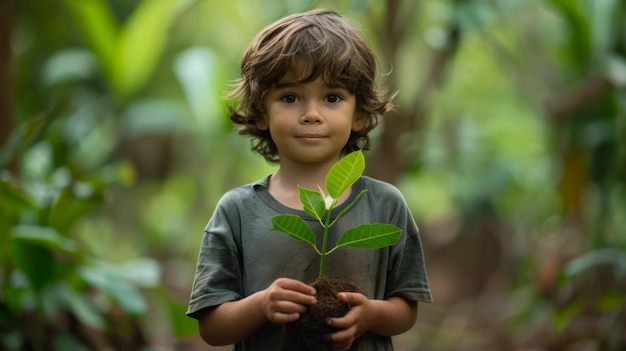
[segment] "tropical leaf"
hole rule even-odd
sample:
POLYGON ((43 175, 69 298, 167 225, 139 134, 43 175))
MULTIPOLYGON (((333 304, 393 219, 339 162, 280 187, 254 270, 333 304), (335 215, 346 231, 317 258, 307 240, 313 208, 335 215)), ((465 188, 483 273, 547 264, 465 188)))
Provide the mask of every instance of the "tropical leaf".
POLYGON ((626 296, 622 293, 618 293, 608 292, 599 297, 596 303, 596 307, 598 311, 605 312, 610 312, 619 311, 626 307, 626 296))
POLYGON ((400 228, 391 224, 376 223, 374 224, 364 224, 347 230, 340 238, 336 246, 332 251, 339 247, 346 246, 361 248, 366 248, 375 249, 393 245, 397 242, 402 232, 400 228))
POLYGON ((135 93, 145 85, 155 69, 161 57, 167 40, 171 24, 178 12, 176 10, 180 1, 156 0, 147 0, 140 3, 120 31, 117 44, 117 52, 113 82, 118 93, 125 98, 135 93))
POLYGON ((273 231, 280 231, 284 232, 288 234, 293 238, 297 240, 306 242, 316 248, 316 239, 315 235, 308 225, 304 221, 303 219, 298 216, 294 215, 279 215, 272 218, 272 223, 274 224, 273 231))
POLYGON ((337 199, 349 188, 356 182, 363 172, 365 168, 365 161, 361 150, 357 150, 345 156, 334 165, 326 176, 326 187, 329 195, 335 199, 337 199))
POLYGON ((146 302, 139 289, 124 276, 125 273, 118 267, 105 262, 96 262, 93 264, 79 267, 78 274, 93 287, 101 290, 117 302, 124 311, 131 315, 140 315, 146 312, 148 307, 146 302))
POLYGON ((114 58, 116 49, 117 34, 119 29, 119 26, 114 17, 112 10, 105 0, 84 0, 82 1, 62 0, 72 15, 86 44, 93 50, 107 75, 110 77, 115 68, 115 62, 114 58))
POLYGON ((200 128, 206 128, 215 133, 221 130, 223 121, 219 119, 209 117, 220 113, 220 104, 219 97, 215 86, 220 70, 220 55, 208 47, 200 46, 196 46, 185 50, 175 57, 174 70, 190 108, 194 116, 200 124, 200 128))
POLYGON ((10 240, 8 247, 8 258, 13 265, 26 276, 35 293, 41 294, 44 289, 52 284, 56 280, 55 273, 58 264, 52 252, 47 247, 38 245, 27 241, 17 240, 10 240))
POLYGON ((64 303, 74 314, 78 320, 87 325, 98 330, 102 330, 105 328, 106 324, 103 317, 95 304, 90 303, 89 299, 84 295, 68 284, 61 284, 58 289, 59 289, 58 296, 64 303))
POLYGON ((576 1, 562 0, 548 0, 560 14, 560 17, 563 18, 569 31, 569 39, 570 49, 572 53, 571 58, 576 60, 579 66, 584 66, 591 60, 592 34, 588 17, 581 3, 576 1))
MULTIPOLYGON (((36 206, 26 192, 22 189, 18 187, 14 184, 6 180, 0 180, 0 199, 3 199, 0 203, 0 208, 3 208, 5 204, 8 207, 15 208, 15 207, 32 209, 36 208, 36 206)), ((5 233, 0 234, 1 235, 5 233)))
POLYGON ((79 255, 78 248, 76 242, 59 234, 56 230, 50 227, 30 225, 18 225, 13 228, 14 232, 13 236, 13 240, 30 243, 39 246, 55 251, 62 252, 71 255, 79 255))
POLYGON ((165 48, 171 24, 178 14, 184 1, 152 0, 146 0, 139 3, 128 19, 126 23, 120 24, 116 22, 110 5, 104 0, 90 0, 76 1, 64 0, 63 2, 72 14, 87 45, 94 51, 115 91, 122 99, 127 99, 144 87, 155 70, 165 48))
POLYGON ((323 195, 319 192, 302 187, 298 186, 299 190, 300 201, 303 205, 305 211, 318 220, 320 220, 324 214, 325 210, 325 203, 323 195))
POLYGON ((588 299, 588 297, 584 295, 578 297, 571 303, 563 307, 556 310, 553 319, 553 330, 556 335, 562 335, 565 329, 570 323, 573 319, 582 309, 585 305, 588 299))
POLYGON ((603 248, 601 249, 593 250, 585 253, 573 259, 566 264, 563 270, 568 277, 573 277, 602 265, 612 267, 616 275, 621 279, 626 276, 626 250, 618 248, 603 248))

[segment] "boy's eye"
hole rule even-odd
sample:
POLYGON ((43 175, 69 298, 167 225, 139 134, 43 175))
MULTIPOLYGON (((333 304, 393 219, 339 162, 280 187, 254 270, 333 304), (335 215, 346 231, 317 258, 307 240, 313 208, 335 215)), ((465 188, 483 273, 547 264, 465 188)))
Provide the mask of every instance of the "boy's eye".
POLYGON ((288 94, 281 97, 281 100, 286 103, 293 103, 297 102, 297 97, 294 95, 288 94))
POLYGON ((334 94, 330 94, 326 96, 327 103, 328 102, 333 103, 337 103, 343 100, 340 95, 334 94))

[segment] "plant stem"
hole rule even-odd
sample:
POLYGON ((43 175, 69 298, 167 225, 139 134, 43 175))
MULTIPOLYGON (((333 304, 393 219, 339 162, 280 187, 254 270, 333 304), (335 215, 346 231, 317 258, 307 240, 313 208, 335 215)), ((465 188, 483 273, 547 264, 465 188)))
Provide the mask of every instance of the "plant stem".
POLYGON ((324 276, 326 258, 327 252, 327 245, 330 219, 331 215, 331 210, 328 210, 327 213, 326 219, 324 225, 324 232, 321 252, 320 256, 320 260, 319 277, 324 276))

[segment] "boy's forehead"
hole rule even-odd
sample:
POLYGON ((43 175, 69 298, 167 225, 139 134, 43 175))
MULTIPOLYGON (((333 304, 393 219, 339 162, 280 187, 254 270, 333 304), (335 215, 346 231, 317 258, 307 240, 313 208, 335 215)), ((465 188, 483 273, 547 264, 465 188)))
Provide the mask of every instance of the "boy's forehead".
POLYGON ((333 76, 328 69, 319 72, 319 67, 313 67, 313 65, 305 62, 300 61, 291 65, 286 71, 284 75, 278 79, 277 84, 292 83, 301 83, 311 81, 320 78, 328 85, 333 86, 343 86, 341 82, 333 80, 331 77, 333 76))

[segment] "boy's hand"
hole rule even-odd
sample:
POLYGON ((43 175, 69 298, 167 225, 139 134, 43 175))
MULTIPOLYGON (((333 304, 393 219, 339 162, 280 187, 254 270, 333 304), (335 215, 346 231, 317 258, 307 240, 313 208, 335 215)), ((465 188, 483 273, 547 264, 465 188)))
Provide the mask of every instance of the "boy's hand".
POLYGON ((351 308, 345 316, 338 318, 332 318, 328 319, 327 323, 332 326, 341 330, 329 335, 329 340, 334 351, 348 350, 356 339, 367 331, 381 335, 390 336, 397 335, 410 329, 414 324, 417 317, 417 302, 410 302, 400 297, 394 296, 384 300, 369 299, 365 296, 358 293, 342 292, 337 295, 340 301, 350 304, 351 308))
POLYGON ((337 295, 340 301, 350 304, 351 308, 345 316, 338 318, 331 318, 327 320, 328 324, 341 330, 330 335, 330 341, 332 345, 332 350, 336 351, 349 350, 353 342, 361 335, 369 329, 369 311, 368 307, 370 300, 364 295, 357 293, 342 292, 337 295))
POLYGON ((314 288, 300 281, 287 278, 280 278, 275 281, 263 292, 264 296, 262 304, 264 313, 269 321, 279 324, 284 324, 295 321, 299 318, 300 314, 306 312, 308 306, 316 304, 315 292, 314 288))

